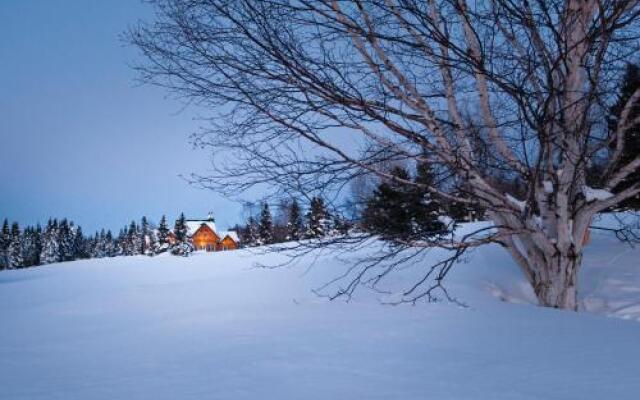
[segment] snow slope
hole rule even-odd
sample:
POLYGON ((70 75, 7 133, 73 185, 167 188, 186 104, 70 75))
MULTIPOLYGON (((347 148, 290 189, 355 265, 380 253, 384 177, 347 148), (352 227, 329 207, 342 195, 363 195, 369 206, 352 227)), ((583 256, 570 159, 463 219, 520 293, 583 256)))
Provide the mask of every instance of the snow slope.
MULTIPOLYGON (((134 257, 82 261, 0 273, 0 400, 13 399, 517 399, 638 399, 640 394, 640 323, 591 313, 564 312, 498 301, 493 295, 524 303, 533 301, 532 294, 505 253, 495 246, 476 251, 467 264, 456 265, 449 287, 458 298, 471 306, 465 309, 450 303, 391 306, 380 304, 381 295, 366 290, 358 292, 351 302, 329 302, 310 292, 346 268, 330 254, 318 255, 301 260, 300 265, 272 270, 251 268, 256 260, 276 262, 277 255, 259 256, 243 251, 209 254, 199 253, 188 259, 162 255, 156 258, 134 257)), ((640 250, 632 249, 603 234, 596 234, 588 249, 582 277, 584 306, 591 311, 640 320, 640 250)), ((389 280, 389 287, 403 287, 421 266, 409 266, 389 280)))

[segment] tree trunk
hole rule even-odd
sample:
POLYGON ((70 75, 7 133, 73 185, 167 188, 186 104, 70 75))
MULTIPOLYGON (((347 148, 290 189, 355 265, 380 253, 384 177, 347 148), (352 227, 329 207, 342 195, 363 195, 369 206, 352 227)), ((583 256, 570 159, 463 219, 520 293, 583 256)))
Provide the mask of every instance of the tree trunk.
POLYGON ((503 243, 520 267, 534 290, 540 305, 547 307, 566 309, 577 311, 578 305, 577 292, 578 280, 578 272, 581 264, 583 247, 581 242, 564 241, 560 243, 552 240, 547 236, 539 234, 521 234, 507 235, 503 243))
POLYGON ((551 265, 535 266, 535 270, 542 272, 540 273, 533 273, 531 282, 535 293, 541 305, 548 307, 566 309, 577 311, 578 306, 577 295, 577 274, 580 264, 581 256, 569 255, 557 255, 552 258, 551 265))

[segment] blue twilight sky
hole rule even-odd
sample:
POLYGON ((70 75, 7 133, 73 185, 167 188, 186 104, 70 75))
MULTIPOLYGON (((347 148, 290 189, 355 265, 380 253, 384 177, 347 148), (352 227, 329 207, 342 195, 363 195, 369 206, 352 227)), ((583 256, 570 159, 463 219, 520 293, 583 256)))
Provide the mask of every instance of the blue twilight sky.
POLYGON ((101 227, 116 230, 131 220, 146 215, 156 222, 164 212, 172 221, 181 210, 189 217, 205 216, 212 209, 219 225, 225 227, 240 221, 240 206, 211 192, 190 187, 178 175, 205 171, 209 166, 207 153, 191 149, 187 136, 199 126, 192 110, 186 110, 177 102, 166 98, 166 93, 159 88, 136 85, 134 71, 127 65, 137 57, 135 49, 124 45, 118 37, 127 27, 140 19, 151 18, 151 7, 136 0, 0 0, 0 218, 6 217, 24 224, 43 222, 50 216, 71 218, 89 232, 101 227))

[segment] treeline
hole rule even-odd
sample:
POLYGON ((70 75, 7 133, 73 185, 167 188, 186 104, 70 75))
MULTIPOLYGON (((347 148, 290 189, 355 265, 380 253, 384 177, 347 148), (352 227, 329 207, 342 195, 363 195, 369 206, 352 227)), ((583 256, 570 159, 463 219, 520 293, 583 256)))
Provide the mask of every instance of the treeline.
POLYGON ((337 212, 330 212, 321 197, 314 197, 310 200, 308 211, 305 212, 299 202, 295 199, 281 201, 277 206, 279 214, 275 223, 269 204, 265 202, 261 203, 259 215, 251 215, 243 226, 238 226, 234 228, 240 235, 242 247, 253 247, 290 241, 296 241, 304 239, 315 239, 337 234, 346 234, 353 227, 352 223, 337 212))
POLYGON ((0 233, 0 270, 22 268, 60 262, 94 258, 140 255, 151 256, 166 252, 186 256, 194 250, 188 236, 185 217, 182 213, 174 225, 174 240, 169 239, 170 230, 164 215, 157 226, 152 226, 146 217, 142 217, 139 224, 134 221, 119 231, 118 235, 113 235, 111 231, 103 229, 93 235, 85 236, 81 227, 66 219, 50 219, 43 229, 39 224, 21 229, 17 221, 10 224, 5 218, 0 233))
POLYGON ((389 179, 370 178, 369 182, 356 181, 356 185, 369 187, 355 189, 351 197, 345 200, 343 206, 329 210, 322 197, 312 197, 305 210, 296 199, 280 201, 276 206, 278 216, 275 222, 269 205, 265 202, 261 203, 259 213, 252 213, 244 225, 234 227, 240 233, 243 246, 252 247, 270 244, 346 234, 350 232, 367 233, 379 236, 386 240, 406 243, 417 240, 424 240, 449 233, 454 222, 468 222, 483 219, 485 213, 482 209, 458 202, 446 200, 432 194, 425 187, 434 186, 435 175, 428 164, 420 163, 411 173, 406 167, 399 165, 388 165, 389 179), (346 210, 340 213, 337 209, 346 210))
POLYGON ((446 221, 456 221, 463 222, 477 220, 483 218, 483 211, 464 204, 442 200, 423 189, 433 183, 434 175, 427 164, 419 164, 412 175, 405 167, 397 165, 389 167, 389 179, 376 179, 371 188, 359 191, 358 195, 352 195, 345 203, 358 206, 354 207, 343 206, 329 210, 322 197, 312 197, 306 209, 295 199, 281 201, 276 207, 278 216, 274 222, 270 205, 265 202, 261 203, 259 213, 251 214, 244 225, 235 228, 240 234, 243 246, 252 247, 270 244, 346 234, 350 232, 361 232, 379 235, 386 240, 403 241, 414 240, 447 233, 452 226, 446 221), (417 185, 407 185, 406 182, 412 182, 417 185), (336 209, 345 209, 344 214, 336 209))

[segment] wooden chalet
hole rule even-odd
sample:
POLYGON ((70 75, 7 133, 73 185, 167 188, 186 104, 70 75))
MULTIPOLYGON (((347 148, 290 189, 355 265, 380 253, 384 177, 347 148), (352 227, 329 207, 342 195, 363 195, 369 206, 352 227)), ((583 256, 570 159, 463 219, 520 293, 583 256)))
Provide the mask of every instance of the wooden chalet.
POLYGON ((186 220, 187 232, 191 239, 195 250, 214 251, 234 250, 239 248, 239 239, 238 234, 234 231, 217 231, 214 219, 210 216, 207 220, 186 220))

